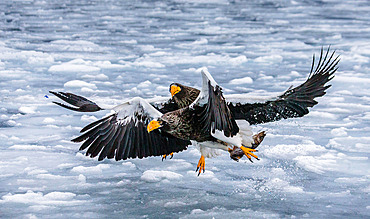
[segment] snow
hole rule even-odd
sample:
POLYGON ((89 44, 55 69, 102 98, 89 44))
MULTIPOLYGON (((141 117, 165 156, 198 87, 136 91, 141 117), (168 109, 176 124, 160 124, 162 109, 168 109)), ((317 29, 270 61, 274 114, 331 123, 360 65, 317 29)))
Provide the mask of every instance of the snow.
POLYGON ((26 193, 22 194, 13 194, 9 193, 3 196, 1 201, 0 199, 0 203, 8 203, 10 202, 15 203, 30 204, 35 205, 36 203, 38 207, 40 205, 49 206, 49 205, 54 206, 62 205, 71 206, 76 205, 83 204, 84 200, 75 200, 76 194, 69 192, 51 192, 47 194, 43 195, 43 193, 39 192, 36 193, 32 191, 27 191, 26 193))
POLYGON ((183 176, 180 174, 170 171, 164 171, 146 170, 141 177, 141 179, 147 182, 156 182, 172 180, 178 180, 182 178, 183 176))
POLYGON ((289 185, 289 183, 285 181, 278 178, 274 178, 270 180, 264 185, 270 190, 274 190, 283 191, 290 193, 296 193, 294 194, 304 193, 303 189, 299 187, 289 185))
POLYGON ((54 65, 50 67, 48 71, 51 72, 88 72, 95 72, 100 71, 100 68, 98 67, 82 65, 74 64, 63 64, 59 65, 54 65))
POLYGON ((73 80, 66 82, 64 85, 65 88, 79 88, 81 87, 86 88, 97 89, 96 85, 92 83, 84 82, 86 81, 76 80, 73 80))
POLYGON ((22 106, 18 109, 21 113, 30 114, 34 114, 36 111, 37 107, 33 106, 22 106))
POLYGON ((166 66, 158 62, 149 61, 145 61, 137 60, 133 63, 133 65, 141 67, 150 68, 163 68, 166 66))
POLYGON ((247 76, 247 77, 240 78, 238 79, 234 79, 229 82, 231 84, 237 85, 242 84, 249 84, 253 83, 253 79, 247 76))
POLYGON ((331 134, 335 136, 345 136, 347 135, 346 128, 342 127, 338 128, 336 128, 331 130, 331 134))
POLYGON ((109 77, 107 75, 103 74, 99 74, 95 75, 85 74, 86 75, 82 75, 81 78, 86 79, 90 79, 104 81, 109 80, 109 77))
POLYGON ((269 148, 265 150, 264 154, 269 157, 280 158, 285 158, 285 159, 289 158, 291 159, 296 157, 300 155, 304 155, 321 152, 325 151, 325 149, 323 146, 317 145, 313 142, 309 140, 304 140, 303 144, 295 144, 291 145, 283 144, 279 144, 273 147, 269 148))
POLYGON ((283 61, 283 57, 280 55, 271 55, 269 56, 264 56, 258 57, 253 61, 260 63, 278 63, 283 61))
POLYGON ((48 118, 44 118, 42 122, 43 123, 48 124, 52 124, 56 122, 57 121, 53 118, 47 117, 48 118))
POLYGON ((14 145, 10 147, 9 148, 9 149, 22 150, 44 150, 48 149, 44 146, 36 145, 14 145))
POLYGON ((97 174, 101 174, 104 172, 102 171, 111 167, 107 164, 98 164, 100 165, 90 167, 80 166, 73 167, 71 170, 71 172, 80 173, 97 174))
MULTIPOLYGON (((2 0, 0 4, 0 50, 0 218, 123 218, 203 218, 305 218, 370 218, 370 159, 370 88, 369 2, 364 0, 356 1, 274 1, 262 0, 240 1, 211 0, 145 1, 69 1, 20 1, 2 0), (266 131, 267 135, 255 154, 261 159, 252 163, 245 157, 235 163, 226 151, 203 151, 214 158, 206 158, 205 172, 198 177, 195 171, 200 155, 194 144, 184 151, 162 161, 161 156, 123 161, 93 159, 78 151, 80 144, 70 142, 86 124, 109 114, 109 110, 92 113, 73 112, 53 104, 56 99, 47 92, 53 90, 76 93, 102 105, 116 106, 138 96, 158 103, 169 98, 168 85, 174 82, 202 88, 201 68, 206 67, 216 83, 221 86, 228 101, 250 102, 272 100, 291 85, 296 86, 305 81, 309 74, 313 54, 318 58, 322 46, 325 50, 329 44, 341 57, 339 68, 325 96, 315 99, 319 102, 306 117, 252 126, 253 133, 266 131)), ((131 103, 140 104, 147 110, 144 102, 137 98, 131 103)), ((137 107, 128 110, 132 113, 137 107)))
POLYGON ((93 122, 97 120, 98 120, 98 118, 94 116, 84 115, 81 116, 81 121, 88 122, 93 122))

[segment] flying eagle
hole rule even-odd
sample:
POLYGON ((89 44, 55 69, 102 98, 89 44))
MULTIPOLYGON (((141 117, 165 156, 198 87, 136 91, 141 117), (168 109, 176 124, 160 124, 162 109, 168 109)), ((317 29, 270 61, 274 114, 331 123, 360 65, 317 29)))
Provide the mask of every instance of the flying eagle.
MULTIPOLYGON (((254 157, 253 141, 238 125, 237 120, 247 120, 251 125, 275 121, 282 119, 305 116, 308 112, 308 107, 312 107, 318 103, 313 99, 322 96, 330 85, 326 85, 334 76, 340 56, 333 58, 335 51, 329 56, 329 48, 324 57, 322 49, 318 64, 314 71, 315 56, 314 56, 310 74, 306 82, 294 88, 290 88, 281 95, 264 101, 253 103, 246 103, 234 101, 229 102, 224 98, 221 87, 217 84, 206 69, 202 69, 203 85, 201 91, 177 83, 170 85, 171 99, 162 103, 149 102, 141 98, 137 97, 113 108, 114 113, 88 125, 81 130, 82 135, 71 141, 78 142, 84 141, 80 148, 82 150, 88 148, 86 155, 93 157, 99 155, 99 160, 106 158, 114 158, 118 160, 130 158, 141 158, 151 156, 165 155, 185 150, 192 140, 205 147, 217 148, 225 150, 235 147, 249 158, 254 157)), ((53 102, 61 106, 72 110, 84 112, 92 112, 102 110, 97 104, 83 97, 69 93, 57 92, 50 92, 75 107, 53 102)), ((199 173, 204 170, 204 156, 202 155, 198 165, 199 173)), ((241 155, 236 149, 236 154, 241 155)))

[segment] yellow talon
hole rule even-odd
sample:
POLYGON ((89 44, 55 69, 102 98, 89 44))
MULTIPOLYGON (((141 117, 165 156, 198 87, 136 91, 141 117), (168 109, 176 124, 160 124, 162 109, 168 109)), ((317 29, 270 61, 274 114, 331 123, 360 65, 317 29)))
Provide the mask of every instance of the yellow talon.
POLYGON ((173 151, 172 153, 163 155, 162 158, 162 162, 165 158, 166 159, 167 156, 171 156, 170 159, 174 158, 173 157, 173 151))
POLYGON ((251 152, 256 152, 256 150, 254 149, 249 148, 242 146, 240 148, 251 162, 253 162, 251 158, 251 156, 257 159, 258 160, 259 160, 258 156, 257 156, 251 152))
POLYGON ((205 159, 203 155, 202 155, 199 160, 196 171, 198 171, 198 177, 203 169, 203 174, 205 171, 205 159))

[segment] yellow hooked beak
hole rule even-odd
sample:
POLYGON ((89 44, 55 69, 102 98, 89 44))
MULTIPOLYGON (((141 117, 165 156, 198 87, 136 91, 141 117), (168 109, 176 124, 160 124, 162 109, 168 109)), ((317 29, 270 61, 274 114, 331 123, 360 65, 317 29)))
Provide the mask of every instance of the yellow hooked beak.
POLYGON ((181 88, 179 86, 175 85, 171 85, 170 90, 172 97, 176 94, 181 91, 181 88))
POLYGON ((161 127, 161 126, 160 122, 156 121, 157 120, 153 120, 148 124, 147 129, 148 133, 152 131, 161 127))

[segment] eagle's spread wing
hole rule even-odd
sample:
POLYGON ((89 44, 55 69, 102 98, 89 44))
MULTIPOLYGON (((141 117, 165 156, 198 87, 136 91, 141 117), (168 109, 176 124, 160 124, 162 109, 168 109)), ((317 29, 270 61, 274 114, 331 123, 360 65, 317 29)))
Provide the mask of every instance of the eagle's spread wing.
POLYGON ((200 124, 204 131, 210 130, 209 131, 214 134, 216 130, 223 132, 226 137, 230 137, 234 136, 239 132, 239 128, 231 112, 228 107, 224 97, 223 96, 221 87, 217 84, 205 67, 201 72, 202 73, 203 83, 202 89, 197 99, 189 106, 198 112, 197 115, 199 118, 198 120, 200 124))
POLYGON ((85 142, 81 145, 80 150, 87 149, 86 155, 92 157, 99 155, 99 160, 106 158, 114 158, 117 160, 124 160, 130 158, 139 158, 169 154, 173 152, 178 152, 186 149, 191 143, 190 141, 182 140, 165 133, 158 130, 148 133, 147 126, 152 119, 160 117, 162 114, 142 98, 134 98, 112 109, 117 112, 88 125, 81 130, 82 135, 72 140, 74 142, 85 142))
POLYGON ((318 103, 314 99, 314 98, 323 96, 326 92, 324 91, 332 85, 324 85, 334 77, 334 74, 338 68, 337 65, 340 60, 338 55, 334 58, 335 51, 329 56, 329 47, 324 57, 323 49, 321 49, 321 53, 319 61, 315 70, 314 71, 315 59, 314 55, 310 74, 306 82, 294 88, 290 88, 281 95, 265 102, 261 102, 244 104, 235 102, 228 103, 228 106, 236 119, 245 119, 252 125, 275 121, 282 119, 297 117, 301 117, 305 115, 309 112, 308 107, 312 107, 318 103))
POLYGON ((81 96, 76 95, 71 93, 48 91, 53 94, 59 98, 72 105, 76 107, 69 106, 62 103, 52 101, 54 103, 60 106, 74 111, 85 112, 93 112, 97 111, 102 110, 97 104, 81 96))
MULTIPOLYGON (((72 105, 73 106, 71 106, 61 103, 53 101, 53 103, 70 110, 81 112, 95 112, 103 109, 102 107, 98 106, 95 102, 91 101, 84 97, 71 93, 60 92, 48 91, 53 94, 62 100, 72 105)), ((164 98, 154 98, 150 100, 148 100, 149 103, 159 111, 164 114, 165 113, 179 109, 178 105, 177 105, 171 97, 170 99, 166 97, 164 98)))

